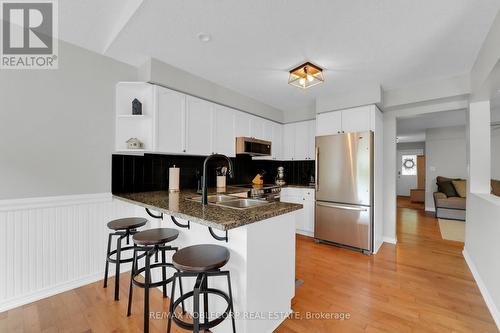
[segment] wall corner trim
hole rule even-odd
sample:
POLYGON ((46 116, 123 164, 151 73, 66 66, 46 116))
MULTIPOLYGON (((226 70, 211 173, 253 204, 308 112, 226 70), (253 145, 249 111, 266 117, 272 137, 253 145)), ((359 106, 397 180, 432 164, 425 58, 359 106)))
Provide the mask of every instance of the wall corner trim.
POLYGON ((475 265, 467 251, 468 250, 464 248, 463 252, 463 256, 477 284, 484 300, 496 324, 498 329, 500 330, 500 311, 496 306, 492 298, 475 265))
POLYGON ((383 241, 384 243, 397 244, 397 240, 396 238, 384 236, 383 239, 383 241))

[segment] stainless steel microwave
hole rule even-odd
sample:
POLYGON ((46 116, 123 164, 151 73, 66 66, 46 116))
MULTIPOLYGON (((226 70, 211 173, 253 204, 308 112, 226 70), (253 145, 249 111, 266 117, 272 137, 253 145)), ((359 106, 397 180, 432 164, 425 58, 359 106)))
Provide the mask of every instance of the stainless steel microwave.
POLYGON ((271 142, 269 141, 248 137, 236 137, 236 154, 246 154, 252 156, 271 156, 271 142))

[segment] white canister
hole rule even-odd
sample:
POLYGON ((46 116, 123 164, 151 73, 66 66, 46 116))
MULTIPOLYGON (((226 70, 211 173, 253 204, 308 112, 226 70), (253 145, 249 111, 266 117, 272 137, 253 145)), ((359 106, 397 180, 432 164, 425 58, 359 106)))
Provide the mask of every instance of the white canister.
POLYGON ((169 192, 178 192, 179 190, 179 184, 180 172, 180 168, 174 166, 170 168, 169 169, 169 192))
POLYGON ((225 190, 226 186, 226 176, 217 176, 216 181, 217 183, 216 188, 217 186, 217 191, 225 190))
POLYGON ((179 211, 179 192, 172 191, 174 192, 170 192, 168 197, 169 199, 169 210, 177 212, 179 211))

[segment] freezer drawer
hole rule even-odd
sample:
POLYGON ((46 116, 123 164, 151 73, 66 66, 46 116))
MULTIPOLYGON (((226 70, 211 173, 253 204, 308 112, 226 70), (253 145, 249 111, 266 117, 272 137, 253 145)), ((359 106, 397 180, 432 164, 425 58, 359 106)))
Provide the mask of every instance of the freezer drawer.
POLYGON ((368 206, 359 206, 342 204, 327 202, 316 201, 315 208, 315 225, 314 238, 324 240, 365 250, 372 251, 372 208, 368 206))

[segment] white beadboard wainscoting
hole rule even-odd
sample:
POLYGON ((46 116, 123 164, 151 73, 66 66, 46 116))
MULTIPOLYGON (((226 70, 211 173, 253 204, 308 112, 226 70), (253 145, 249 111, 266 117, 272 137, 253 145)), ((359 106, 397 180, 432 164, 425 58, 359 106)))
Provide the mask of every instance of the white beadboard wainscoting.
MULTIPOLYGON (((106 224, 111 219, 134 216, 135 207, 119 200, 113 200, 111 193, 6 200, 0 200, 0 312, 102 279, 104 270, 108 230, 106 224)), ((114 265, 110 265, 110 276, 114 275, 114 265)), ((115 287, 112 283, 109 287, 115 287)))

